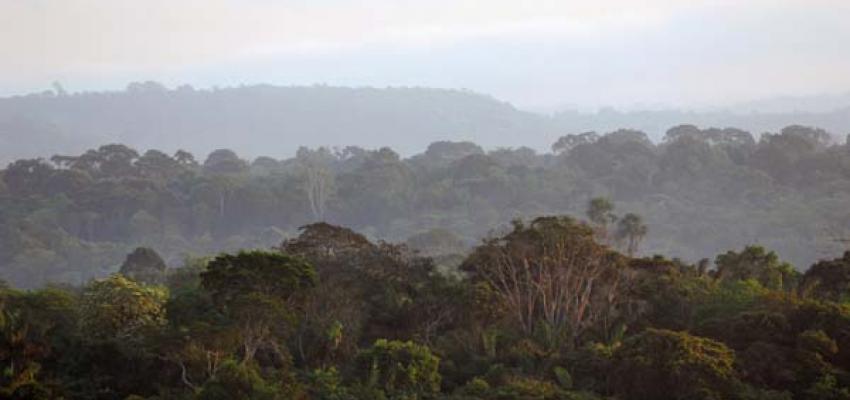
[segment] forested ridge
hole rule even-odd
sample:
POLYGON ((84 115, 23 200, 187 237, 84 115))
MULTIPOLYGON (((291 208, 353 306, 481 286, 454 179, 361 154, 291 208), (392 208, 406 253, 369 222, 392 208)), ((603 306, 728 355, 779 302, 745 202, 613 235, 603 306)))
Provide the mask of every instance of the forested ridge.
POLYGON ((187 85, 169 88, 157 82, 131 82, 125 90, 72 92, 56 83, 52 90, 26 95, 0 98, 0 165, 17 159, 40 157, 57 153, 79 153, 106 143, 121 143, 137 149, 159 149, 170 154, 181 148, 201 156, 219 148, 229 148, 249 159, 264 155, 278 158, 292 156, 299 146, 356 145, 368 148, 390 147, 405 156, 420 152, 431 142, 443 140, 473 141, 486 149, 525 146, 541 152, 564 133, 589 131, 606 132, 625 127, 645 131, 653 141, 659 141, 669 127, 685 123, 701 126, 737 127, 756 134, 779 131, 782 127, 795 124, 820 127, 833 134, 843 136, 850 131, 850 96, 838 96, 826 102, 813 98, 801 98, 776 106, 771 103, 733 106, 720 110, 659 109, 631 111, 603 108, 594 112, 565 109, 551 114, 531 112, 490 96, 472 91, 421 87, 370 87, 245 85, 234 87, 197 88, 187 85))
POLYGON ((120 143, 139 148, 157 148, 170 153, 180 149, 206 154, 218 148, 229 148, 253 158, 262 155, 280 157, 292 155, 299 146, 314 147, 333 144, 373 147, 389 146, 405 154, 419 151, 432 141, 451 138, 478 141, 489 147, 495 145, 540 147, 557 136, 549 121, 543 116, 519 110, 507 103, 471 91, 423 88, 355 88, 323 86, 287 86, 258 85, 227 88, 197 89, 185 85, 171 90, 156 82, 136 82, 129 85, 125 91, 71 93, 50 91, 32 95, 0 98, 0 162, 5 163, 20 158, 37 157, 60 152, 81 152, 105 143, 120 143))
POLYGON ((670 128, 662 142, 654 143, 641 131, 621 130, 601 135, 592 132, 562 136, 546 154, 526 148, 504 148, 488 151, 471 142, 434 142, 424 152, 404 159, 390 148, 301 148, 292 159, 261 157, 248 161, 228 149, 217 150, 200 160, 186 150, 168 154, 155 150, 141 151, 119 144, 106 145, 79 154, 17 160, 0 171, 0 276, 17 287, 34 287, 48 282, 80 284, 116 271, 124 255, 137 246, 154 247, 171 266, 179 265, 185 257, 247 248, 267 248, 296 235, 298 227, 319 220, 350 227, 377 241, 406 242, 428 253, 427 238, 440 237, 452 243, 450 253, 465 255, 481 238, 509 228, 509 221, 545 215, 583 215, 585 206, 591 198, 604 197, 613 202, 616 215, 635 214, 652 229, 633 250, 640 255, 662 254, 693 262, 745 245, 763 245, 802 271, 819 259, 835 257, 844 251, 850 227, 850 150, 845 142, 838 144, 823 130, 795 125, 756 137, 737 129, 702 129, 685 125, 670 128))

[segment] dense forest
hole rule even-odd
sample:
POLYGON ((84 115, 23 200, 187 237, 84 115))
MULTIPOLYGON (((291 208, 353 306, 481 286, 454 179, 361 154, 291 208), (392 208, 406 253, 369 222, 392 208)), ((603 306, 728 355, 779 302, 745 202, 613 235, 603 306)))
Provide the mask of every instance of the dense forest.
POLYGON ((391 147, 405 157, 422 151, 429 143, 442 140, 471 141, 487 149, 525 146, 541 152, 565 133, 590 131, 607 132, 626 127, 646 132, 653 141, 660 141, 669 127, 685 123, 701 126, 732 126, 758 134, 777 131, 789 125, 817 126, 837 135, 850 134, 850 94, 826 99, 816 97, 779 100, 733 106, 726 109, 693 111, 684 109, 620 110, 605 108, 593 112, 564 109, 550 114, 526 111, 499 99, 467 90, 408 87, 371 88, 365 87, 251 85, 235 87, 195 88, 186 84, 172 89, 155 81, 130 83, 123 91, 89 92, 70 92, 56 82, 53 89, 28 95, 0 98, 0 166, 21 158, 33 158, 58 153, 80 153, 106 143, 121 143, 136 149, 156 148, 170 154, 179 149, 205 155, 218 148, 229 148, 248 158, 260 156, 291 157, 299 146, 311 147, 356 145, 367 148, 391 147))
MULTIPOLYGON (((612 203, 600 197, 587 204, 587 222, 561 215, 514 222, 509 230, 486 238, 449 271, 404 245, 373 241, 347 228, 321 223, 304 226, 298 235, 270 249, 223 253, 213 257, 187 259, 182 268, 169 268, 154 250, 142 247, 129 254, 116 274, 75 287, 52 286, 36 290, 0 289, 0 397, 11 399, 324 399, 328 400, 407 399, 501 400, 552 399, 720 400, 737 399, 850 399, 850 254, 816 263, 802 274, 762 247, 751 246, 717 255, 712 266, 705 262, 693 264, 661 256, 637 257, 628 255, 646 228, 635 215, 621 217, 613 227, 612 203), (611 246, 622 237, 629 243, 624 254, 611 246)), ((440 234, 425 242, 448 244, 440 234)))
POLYGON ((166 0, 0 1, 0 332, 0 400, 850 400, 850 0, 712 1, 557 0, 305 1, 166 0))
POLYGON ((202 162, 189 152, 140 151, 118 143, 77 154, 18 160, 4 168, 0 182, 0 270, 6 283, 0 289, 0 397, 14 399, 647 399, 850 399, 850 251, 845 252, 850 224, 850 148, 820 129, 794 125, 757 138, 742 129, 703 129, 686 124, 669 129, 660 144, 635 130, 564 135, 544 154, 525 147, 486 151, 472 142, 433 142, 423 153, 404 158, 390 148, 300 148, 294 158, 244 160, 234 150, 214 150, 202 162))
POLYGON ((603 196, 613 203, 613 215, 635 215, 651 229, 631 249, 637 255, 661 254, 693 262, 748 245, 761 245, 774 251, 801 271, 817 260, 841 255, 850 236, 850 149, 847 144, 836 144, 824 130, 793 125, 755 139, 750 133, 735 129, 703 129, 685 125, 671 128, 657 145, 640 131, 620 130, 603 135, 591 132, 562 136, 545 154, 526 148, 504 148, 488 151, 470 142, 434 142, 423 153, 404 158, 389 148, 370 150, 358 147, 300 149, 294 157, 281 160, 263 156, 248 162, 229 149, 216 150, 202 160, 183 150, 170 155, 156 150, 141 152, 120 144, 107 145, 76 155, 58 155, 45 159, 20 159, 0 172, 0 276, 16 287, 32 288, 49 282, 80 284, 116 271, 125 254, 139 245, 155 249, 171 267, 180 265, 187 256, 200 256, 248 248, 268 248, 298 234, 297 227, 320 221, 350 227, 372 239, 406 243, 428 256, 464 255, 484 237, 510 229, 510 221, 545 215, 582 215, 589 199, 603 196), (437 238, 451 245, 447 249, 435 249, 428 241, 437 238))

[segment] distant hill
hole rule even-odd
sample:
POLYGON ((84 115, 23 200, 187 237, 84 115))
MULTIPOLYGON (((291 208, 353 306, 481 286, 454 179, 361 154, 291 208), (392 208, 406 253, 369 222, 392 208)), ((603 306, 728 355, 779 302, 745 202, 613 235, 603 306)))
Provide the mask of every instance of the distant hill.
POLYGON ((319 86, 284 87, 261 85, 221 89, 197 90, 187 86, 170 90, 155 82, 131 83, 125 91, 66 94, 46 93, 0 99, 0 165, 19 158, 78 152, 107 143, 120 142, 139 149, 156 148, 170 151, 185 149, 202 156, 217 148, 230 148, 247 158, 263 155, 278 157, 291 156, 299 146, 339 146, 356 145, 368 148, 388 146, 408 156, 437 140, 469 140, 488 148, 525 146, 544 151, 562 134, 593 130, 603 133, 621 128, 641 129, 658 141, 669 127, 686 123, 707 127, 738 127, 758 134, 765 131, 775 131, 792 124, 819 126, 841 139, 850 131, 850 107, 821 112, 766 113, 722 111, 704 113, 677 111, 620 112, 606 109, 596 113, 562 112, 551 116, 522 111, 503 101, 469 91, 422 88, 354 88, 319 86))
POLYGON ((646 132, 654 140, 661 140, 666 130, 673 126, 684 124, 691 124, 704 128, 715 127, 719 128, 734 127, 748 131, 757 136, 766 132, 777 132, 788 125, 799 125, 819 127, 826 130, 839 142, 843 143, 846 135, 850 132, 850 106, 823 112, 776 112, 732 111, 728 110, 707 112, 700 112, 673 110, 620 112, 612 109, 604 109, 596 113, 564 112, 553 115, 551 123, 560 131, 567 132, 596 131, 600 133, 610 132, 622 128, 636 129, 646 132))
POLYGON ((417 152, 435 140, 472 140, 487 146, 547 146, 556 134, 545 117, 518 110, 508 104, 486 96, 466 91, 417 88, 392 88, 382 89, 315 86, 307 87, 277 87, 264 85, 214 90, 197 90, 187 87, 170 90, 151 82, 130 85, 125 92, 87 93, 59 96, 50 93, 0 99, 0 161, 58 153, 73 153, 105 143, 120 142, 140 149, 159 148, 172 151, 181 148, 203 155, 217 148, 230 148, 247 157, 266 155, 280 157, 292 155, 299 146, 335 146, 358 145, 364 147, 389 146, 403 153, 417 152))

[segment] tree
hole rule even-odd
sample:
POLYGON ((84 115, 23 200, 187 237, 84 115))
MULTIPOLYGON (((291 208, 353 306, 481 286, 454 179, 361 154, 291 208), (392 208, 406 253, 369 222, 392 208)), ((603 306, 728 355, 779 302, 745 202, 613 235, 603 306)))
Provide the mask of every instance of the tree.
POLYGON ((237 363, 231 360, 224 363, 215 377, 205 383, 197 397, 198 400, 227 400, 234 399, 257 400, 272 400, 279 399, 279 390, 265 381, 255 369, 250 366, 237 363))
POLYGON ((70 159, 70 168, 77 169, 87 172, 90 176, 100 178, 123 178, 136 175, 137 171, 134 164, 139 156, 137 151, 127 146, 120 144, 110 144, 99 147, 97 150, 90 150, 78 157, 70 159))
POLYGON ((54 171, 51 165, 40 159, 32 159, 28 160, 18 160, 8 166, 2 175, 5 186, 10 193, 17 196, 27 196, 46 193, 48 187, 48 183, 54 171))
POLYGON ((178 163, 185 168, 193 170, 198 167, 198 163, 195 158, 193 154, 184 150, 177 150, 172 158, 178 163))
POLYGON ((167 181, 176 178, 186 171, 186 167, 179 161, 160 151, 154 150, 149 150, 140 157, 134 162, 140 176, 149 179, 156 181, 167 181))
POLYGON ((274 339, 284 335, 295 304, 296 297, 304 290, 316 285, 316 276, 314 268, 303 259, 285 254, 261 251, 243 252, 234 255, 223 254, 210 261, 206 271, 201 274, 202 286, 210 292, 214 304, 226 315, 239 325, 242 337, 243 363, 251 362, 260 346, 268 346, 279 356, 283 356, 284 351, 274 339))
POLYGON ((758 281, 763 287, 774 289, 791 289, 796 286, 799 274, 791 265, 780 261, 778 255, 772 251, 768 251, 762 246, 748 246, 740 252, 729 251, 724 254, 718 255, 715 262, 717 269, 715 274, 716 278, 722 281, 733 282, 752 279, 758 281))
POLYGON ((519 221, 515 223, 513 231, 502 237, 489 239, 475 250, 461 267, 470 273, 473 282, 483 282, 494 290, 497 299, 505 308, 513 321, 524 334, 531 334, 540 320, 555 329, 568 332, 574 340, 596 323, 608 317, 619 297, 622 261, 620 256, 594 241, 592 230, 568 217, 539 217, 526 226, 519 221))
POLYGON ((439 164, 449 163, 463 158, 470 155, 479 154, 484 154, 483 149, 475 143, 469 142, 438 141, 431 143, 425 151, 424 155, 433 161, 439 164))
POLYGON ((358 267, 362 265, 358 256, 373 252, 377 248, 366 237, 350 229, 321 222, 300 227, 301 234, 297 237, 283 242, 280 248, 284 253, 295 254, 311 260, 317 268, 321 270, 327 265, 333 263, 346 262, 353 266, 358 267))
POLYGON ((820 261, 809 268, 804 274, 800 285, 802 294, 816 298, 837 302, 846 302, 850 301, 850 251, 846 251, 842 257, 837 259, 820 261))
POLYGON ((656 329, 649 329, 644 332, 626 340, 616 354, 616 366, 613 373, 616 392, 624 398, 639 400, 667 400, 705 399, 718 400, 730 398, 735 384, 734 353, 723 344, 707 338, 693 336, 687 333, 656 329))
POLYGON ((81 191, 89 190, 94 183, 93 179, 84 171, 76 169, 57 169, 52 173, 48 179, 46 191, 51 194, 56 194, 60 193, 69 196, 77 196, 81 191))
POLYGON ((617 216, 613 213, 614 207, 613 203, 608 199, 604 197, 597 197, 590 200, 586 213, 588 218, 596 227, 598 236, 603 242, 608 240, 608 225, 615 222, 617 220, 617 216))
POLYGON ((628 213, 619 220, 617 230, 615 236, 620 241, 627 240, 626 251, 627 255, 632 256, 637 252, 640 242, 644 238, 648 231, 647 227, 643 222, 642 217, 636 214, 628 213))
POLYGON ((702 135, 701 134, 702 132, 697 126, 689 124, 685 124, 672 127, 667 130, 663 139, 664 143, 669 144, 684 138, 701 139, 702 135))
POLYGON ((632 142, 637 143, 645 147, 650 148, 653 146, 652 142, 646 133, 642 131, 631 129, 619 129, 615 131, 607 133, 602 139, 610 144, 623 144, 632 142))
POLYGON ((537 154, 536 150, 524 146, 517 148, 498 148, 488 152, 487 155, 492 159, 496 160, 498 164, 505 168, 515 167, 518 171, 523 170, 521 167, 536 169, 543 167, 545 156, 537 154))
POLYGON ((800 167, 801 161, 824 150, 830 141, 830 135, 822 129, 794 125, 783 128, 779 134, 772 134, 768 133, 761 136, 757 148, 752 157, 753 166, 766 172, 780 182, 787 184, 797 183, 803 176, 804 171, 800 167))
POLYGON ((850 389, 846 387, 840 387, 834 375, 826 375, 808 389, 805 394, 807 400, 850 400, 850 389))
POLYGON ((391 149, 385 147, 375 151, 370 151, 354 171, 339 175, 339 185, 338 196, 345 201, 350 223, 377 225, 387 223, 396 216, 406 212, 412 208, 412 195, 415 188, 415 176, 411 168, 401 160, 399 155, 391 149))
POLYGON ((206 261, 194 260, 169 276, 170 286, 173 294, 166 305, 168 320, 168 328, 159 341, 159 352, 161 358, 175 363, 180 369, 180 379, 185 385, 193 390, 198 389, 196 383, 203 383, 216 376, 223 364, 230 360, 231 355, 237 352, 241 343, 238 330, 214 305, 210 293, 201 288, 198 274, 205 269, 206 261))
POLYGON ((84 337, 93 341, 112 341, 131 349, 144 341, 146 334, 163 326, 165 322, 164 306, 167 294, 163 288, 143 286, 118 274, 105 279, 95 281, 83 291, 81 307, 81 327, 84 337))
POLYGON ((119 273, 126 277, 145 284, 160 284, 164 283, 167 266, 157 252, 151 248, 143 247, 138 247, 132 253, 128 254, 125 260, 119 269, 119 273))
POLYGON ((595 143, 599 139, 599 135, 595 132, 586 132, 579 134, 570 134, 560 137, 552 146, 553 152, 560 154, 568 154, 574 148, 580 145, 595 143))
POLYGON ((658 163, 659 174, 653 183, 660 183, 673 190, 699 181, 702 186, 704 181, 713 182, 722 182, 718 178, 734 170, 734 166, 726 151, 718 147, 714 147, 702 132, 698 130, 690 133, 676 133, 677 127, 668 131, 658 163))
POLYGON ((484 150, 475 143, 464 142, 438 141, 430 144, 425 152, 410 159, 411 164, 427 171, 431 171, 437 169, 471 155, 484 155, 484 150))
POLYGON ((334 173, 332 167, 333 162, 335 161, 334 157, 327 148, 323 147, 313 151, 301 146, 296 155, 296 159, 305 177, 306 182, 305 187, 308 201, 315 220, 320 221, 324 219, 328 199, 331 194, 334 182, 334 173))
POLYGON ((410 338, 417 334, 427 335, 428 326, 434 326, 432 316, 444 314, 434 309, 430 294, 440 280, 432 275, 433 265, 429 259, 418 257, 404 246, 370 242, 366 237, 349 229, 324 223, 315 223, 301 228, 302 232, 298 237, 284 242, 280 249, 286 253, 296 254, 307 259, 315 266, 321 281, 320 286, 311 292, 306 300, 296 340, 298 353, 305 362, 320 364, 331 358, 345 358, 356 351, 358 343, 371 342, 379 338, 410 338))
POLYGON ((58 393, 51 393, 49 383, 51 371, 44 371, 46 365, 64 357, 73 357, 70 353, 76 352, 76 295, 54 288, 41 289, 37 291, 23 292, 0 287, 0 362, 3 366, 3 373, 0 377, 0 397, 12 399, 45 399, 58 397, 58 393))
POLYGON ((432 353, 428 347, 419 345, 412 342, 390 341, 383 339, 378 339, 371 348, 360 353, 357 360, 357 372, 365 386, 379 389, 392 398, 425 398, 440 391, 441 377, 439 373, 439 367, 440 359, 432 353))
POLYGON ((307 389, 311 399, 320 400, 355 400, 355 397, 349 392, 348 388, 342 385, 341 378, 336 368, 331 367, 326 369, 317 369, 310 371, 307 377, 309 384, 307 389))
POLYGON ((280 171, 281 167, 281 163, 273 158, 265 156, 262 156, 255 159, 251 164, 250 168, 252 175, 269 176, 276 172, 280 171))
POLYGON ((246 171, 248 167, 247 163, 236 155, 236 153, 228 149, 218 149, 209 154, 203 165, 203 170, 205 174, 216 175, 237 175, 246 171))

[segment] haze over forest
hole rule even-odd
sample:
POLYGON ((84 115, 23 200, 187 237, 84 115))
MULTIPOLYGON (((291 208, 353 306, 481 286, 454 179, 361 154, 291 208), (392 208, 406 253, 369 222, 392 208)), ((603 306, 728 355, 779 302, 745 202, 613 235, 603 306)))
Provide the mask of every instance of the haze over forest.
POLYGON ((206 254, 237 246, 264 247, 295 234, 300 225, 322 220, 362 230, 375 239, 401 241, 435 229, 446 230, 468 246, 517 219, 543 214, 581 215, 589 199, 604 196, 629 212, 641 215, 652 229, 639 250, 644 254, 662 253, 694 262, 740 244, 765 244, 801 269, 818 259, 840 252, 849 233, 842 188, 850 180, 846 139, 838 133, 850 131, 850 106, 840 107, 832 97, 828 111, 776 113, 654 111, 540 114, 523 111, 491 97, 462 90, 410 88, 279 87, 264 85, 202 91, 185 86, 172 89, 151 81, 129 84, 126 91, 68 94, 59 86, 48 92, 0 100, 0 142, 9 165, 4 175, 12 204, 43 198, 45 209, 7 208, 7 236, 34 235, 0 257, 4 277, 26 287, 53 281, 81 282, 117 267, 128 246, 146 242, 175 264, 188 254, 206 254), (29 228, 27 223, 61 232, 63 248, 29 228), (43 260, 27 255, 40 247, 43 260), (314 197, 317 183, 322 192, 320 203, 314 197), (44 211, 63 213, 44 220, 44 211), (86 248, 90 244, 108 246, 99 250, 86 248), (50 203, 56 199, 71 202, 64 205, 50 203))
POLYGON ((850 0, 29 0, 0 2, 0 365, 0 400, 850 400, 850 0))
POLYGON ((107 143, 123 143, 138 149, 159 149, 171 152, 181 149, 204 155, 218 148, 230 148, 245 157, 271 156, 279 158, 293 156, 298 147, 343 147, 351 145, 367 148, 391 147, 406 157, 422 151, 432 142, 444 140, 471 141, 491 150, 501 147, 528 147, 546 153, 557 138, 565 134, 592 131, 603 133, 625 128, 642 130, 655 142, 662 140, 667 128, 682 124, 692 124, 702 127, 735 127, 754 133, 777 132, 786 126, 796 124, 819 127, 830 133, 836 142, 843 142, 850 131, 850 95, 770 99, 712 111, 689 111, 680 109, 619 111, 611 108, 590 112, 567 110, 546 114, 525 111, 492 96, 463 90, 420 88, 354 88, 324 86, 283 86, 259 85, 197 90, 186 84, 169 89, 154 81, 130 83, 125 91, 67 93, 60 85, 40 93, 0 99, 0 162, 78 152, 107 143))

